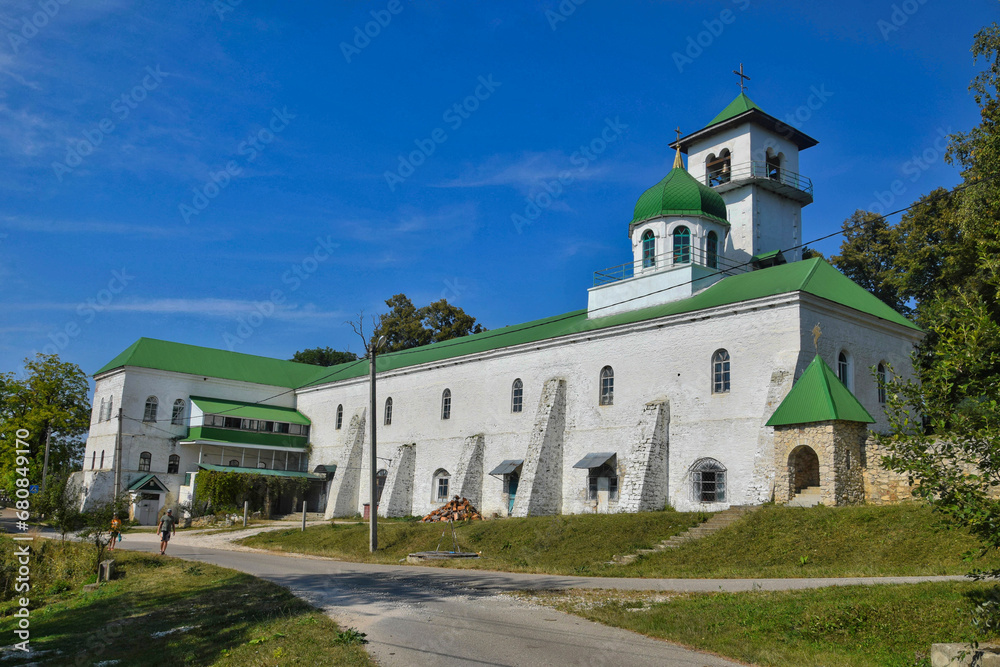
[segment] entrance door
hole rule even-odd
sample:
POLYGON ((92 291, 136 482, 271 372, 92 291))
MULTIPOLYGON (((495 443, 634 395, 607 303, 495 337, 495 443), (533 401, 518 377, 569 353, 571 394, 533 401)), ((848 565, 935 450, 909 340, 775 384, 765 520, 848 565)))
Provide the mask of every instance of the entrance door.
POLYGON ((144 497, 139 504, 138 520, 141 525, 156 525, 158 505, 158 499, 152 499, 144 497))
POLYGON ((609 481, 609 477, 597 477, 597 513, 607 513, 609 505, 609 493, 610 495, 609 481))
POLYGON ((513 511, 519 479, 519 474, 515 472, 510 474, 507 476, 508 482, 508 516, 511 516, 513 511))

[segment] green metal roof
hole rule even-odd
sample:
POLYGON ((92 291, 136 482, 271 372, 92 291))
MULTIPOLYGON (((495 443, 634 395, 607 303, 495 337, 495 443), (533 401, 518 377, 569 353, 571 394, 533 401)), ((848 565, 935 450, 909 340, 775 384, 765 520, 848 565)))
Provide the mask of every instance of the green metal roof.
POLYGON ((319 480, 325 480, 325 476, 307 472, 276 470, 261 468, 253 468, 217 465, 201 463, 199 467, 206 470, 231 473, 256 474, 268 476, 291 477, 301 477, 319 480))
POLYGON ((140 478, 131 484, 128 488, 129 491, 137 491, 152 490, 164 492, 167 492, 167 488, 163 484, 154 474, 150 473, 140 478))
POLYGON ((125 366, 132 366, 178 372, 207 377, 221 378, 290 388, 300 386, 314 377, 321 368, 313 365, 183 344, 148 338, 142 337, 96 372, 95 376, 125 366))
POLYGON ((181 440, 181 444, 198 441, 208 441, 237 446, 246 445, 256 445, 266 447, 282 447, 304 449, 308 448, 308 440, 306 436, 281 433, 250 431, 212 427, 195 426, 190 428, 187 435, 181 440))
POLYGON ((735 117, 752 109, 763 111, 760 107, 753 102, 745 93, 741 92, 738 96, 717 115, 706 127, 720 123, 735 117))
POLYGON ((294 408, 233 401, 210 398, 191 396, 191 401, 206 413, 260 420, 285 422, 294 424, 309 425, 311 421, 294 408))
POLYGON ((682 167, 675 167, 657 184, 645 191, 638 200, 635 206, 632 225, 666 215, 691 216, 703 216, 727 225, 725 202, 719 194, 711 188, 699 182, 682 167))
MULTIPOLYGON (((689 298, 644 309, 589 319, 585 309, 565 314, 398 352, 378 356, 378 371, 386 371, 424 363, 435 362, 496 349, 679 314, 792 292, 803 291, 919 332, 919 328, 820 258, 805 260, 727 277, 689 298)), ((322 369, 325 373, 314 385, 363 376, 368 373, 369 363, 350 362, 322 369)))
POLYGON ((769 419, 766 425, 771 426, 792 425, 824 421, 837 420, 870 423, 875 421, 867 411, 827 364, 817 355, 769 419))

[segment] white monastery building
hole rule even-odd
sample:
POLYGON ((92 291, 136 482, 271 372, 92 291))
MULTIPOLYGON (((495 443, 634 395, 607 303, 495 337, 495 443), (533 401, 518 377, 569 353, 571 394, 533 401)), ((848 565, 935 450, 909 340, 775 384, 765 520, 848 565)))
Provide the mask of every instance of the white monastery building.
POLYGON ((917 327, 819 258, 802 259, 801 209, 813 201, 812 182, 799 174, 799 152, 818 142, 767 114, 742 93, 704 128, 677 140, 673 170, 639 197, 628 227, 631 261, 596 273, 584 310, 377 357, 378 404, 374 416, 369 409, 369 366, 364 360, 327 368, 142 338, 97 371, 93 418, 81 477, 86 503, 106 498, 113 491, 116 447, 121 449, 121 488, 131 493, 135 518, 152 523, 163 507, 197 499, 199 476, 210 470, 308 479, 308 491, 271 498, 274 513, 300 511, 302 501, 329 517, 356 515, 369 503, 369 419, 377 425, 379 515, 424 515, 456 495, 468 498, 487 517, 674 509, 710 511, 773 500, 833 504, 892 501, 907 490, 881 468, 868 431, 886 427, 883 391, 876 380, 890 367, 909 375, 912 348, 922 335, 917 327))

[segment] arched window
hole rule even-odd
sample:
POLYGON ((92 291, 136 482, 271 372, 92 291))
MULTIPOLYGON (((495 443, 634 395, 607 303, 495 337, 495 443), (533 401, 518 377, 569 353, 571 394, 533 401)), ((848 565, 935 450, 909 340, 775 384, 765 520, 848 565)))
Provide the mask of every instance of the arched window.
POLYGON ((447 501, 449 497, 450 475, 445 469, 439 469, 434 472, 432 491, 432 502, 438 502, 447 501))
POLYGON ((451 394, 450 389, 445 389, 442 394, 441 417, 442 420, 446 420, 450 419, 451 413, 451 394))
POLYGON ((712 361, 713 393, 728 393, 730 390, 730 356, 726 349, 720 349, 713 354, 712 361))
POLYGON ((376 472, 376 499, 375 504, 378 505, 384 490, 385 485, 388 473, 386 469, 381 469, 376 472))
POLYGON ((229 460, 228 465, 231 467, 240 467, 240 461, 236 459, 233 459, 229 460))
POLYGON ((102 397, 100 405, 99 412, 98 416, 96 420, 97 422, 104 421, 105 417, 104 416, 106 408, 106 398, 102 397))
POLYGON ((887 373, 885 364, 883 362, 879 362, 877 366, 877 372, 876 370, 878 386, 877 388, 878 394, 878 400, 880 404, 884 405, 887 399, 886 392, 887 373))
POLYGON ((718 269, 718 236, 714 231, 710 231, 707 236, 706 247, 706 264, 709 268, 718 269))
POLYGON ((176 425, 183 425, 183 418, 185 406, 185 402, 181 399, 178 399, 174 402, 172 411, 171 424, 176 425))
POLYGON ((258 469, 267 469, 267 464, 264 462, 258 462, 258 469))
POLYGON ((642 237, 642 268, 650 268, 655 267, 656 262, 655 257, 656 252, 655 245, 655 236, 651 230, 647 230, 642 237))
POLYGON ((179 455, 174 454, 169 456, 168 461, 168 465, 167 474, 177 474, 179 470, 180 459, 179 455))
POLYGON ((149 472, 151 465, 151 452, 141 452, 139 459, 138 471, 143 472, 149 472))
POLYGON ((606 366, 601 370, 600 377, 600 388, 599 405, 613 405, 614 395, 614 373, 612 367, 606 366))
POLYGON ((842 383, 850 389, 851 387, 850 381, 851 375, 850 358, 846 352, 842 350, 838 355, 837 372, 838 377, 842 383))
POLYGON ((691 259, 690 247, 691 241, 691 237, 689 229, 684 226, 679 226, 673 230, 673 264, 683 264, 690 263, 691 259))
POLYGON ((774 154, 772 149, 767 149, 766 162, 767 178, 774 180, 781 180, 781 163, 780 154, 774 154))
POLYGON ((96 451, 95 450, 92 454, 91 466, 91 470, 94 470, 95 466, 96 455, 96 451))
POLYGON ((698 460, 691 469, 692 491, 694 501, 702 503, 726 502, 726 468, 715 459, 706 458, 698 460))
POLYGON ((522 412, 523 406, 523 382, 519 379, 515 379, 512 386, 511 405, 511 413, 518 413, 522 412))
POLYGON ((392 421, 392 409, 393 405, 392 398, 388 397, 385 402, 384 413, 384 425, 391 425, 392 421))
POLYGON ((731 175, 731 155, 729 149, 723 149, 718 157, 710 154, 706 162, 706 181, 709 186, 714 186, 730 182, 731 175))
POLYGON ((336 411, 336 416, 335 429, 339 430, 342 426, 343 420, 343 405, 339 404, 336 411))
POLYGON ((105 453, 102 449, 100 460, 99 469, 103 469, 104 465, 104 459, 105 453))
POLYGON ((157 417, 157 413, 158 399, 154 396, 149 396, 146 400, 143 421, 146 422, 155 422, 157 417))

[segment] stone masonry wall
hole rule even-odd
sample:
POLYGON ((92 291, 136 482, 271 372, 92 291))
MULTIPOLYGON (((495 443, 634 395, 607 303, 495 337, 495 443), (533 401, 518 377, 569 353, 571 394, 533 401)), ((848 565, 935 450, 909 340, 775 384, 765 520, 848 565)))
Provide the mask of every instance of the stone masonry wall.
POLYGON ((415 458, 416 445, 411 443, 399 446, 388 467, 386 481, 378 509, 378 515, 388 517, 400 517, 412 514, 415 458))
POLYGON ((341 453, 337 460, 337 469, 331 484, 330 496, 324 518, 329 518, 356 515, 359 499, 363 447, 365 439, 366 409, 361 409, 352 416, 344 441, 341 453))
POLYGON ((624 474, 621 484, 617 511, 622 512, 654 511, 663 509, 668 494, 667 483, 667 463, 669 440, 668 429, 670 417, 669 404, 665 401, 654 401, 645 406, 639 424, 636 442, 625 463, 624 474))
POLYGON ((775 453, 775 501, 779 503, 787 502, 794 496, 796 483, 794 466, 790 458, 794 450, 804 446, 812 449, 819 461, 819 476, 822 503, 831 506, 864 503, 865 493, 864 486, 862 448, 867 432, 866 424, 837 420, 798 425, 774 427, 775 453))
POLYGON ((868 503, 878 505, 889 504, 912 499, 911 488, 906 475, 893 472, 883 467, 881 458, 889 452, 877 442, 873 433, 865 441, 864 452, 865 467, 863 480, 865 497, 868 503))
POLYGON ((512 514, 516 517, 557 514, 562 511, 563 447, 565 428, 567 382, 560 378, 548 379, 544 384, 528 446, 512 514))
POLYGON ((468 499, 476 508, 480 507, 482 494, 483 478, 483 463, 484 437, 481 433, 466 438, 463 445, 456 474, 452 480, 452 494, 468 499))

